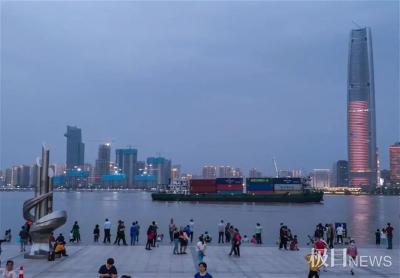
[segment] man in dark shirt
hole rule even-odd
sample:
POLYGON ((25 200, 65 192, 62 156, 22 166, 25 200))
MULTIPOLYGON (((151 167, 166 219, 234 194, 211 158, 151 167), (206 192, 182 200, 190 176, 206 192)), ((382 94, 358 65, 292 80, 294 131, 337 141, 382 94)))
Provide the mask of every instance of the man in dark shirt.
POLYGON ((106 264, 102 265, 99 270, 99 278, 116 278, 118 277, 117 272, 117 270, 114 265, 114 259, 112 258, 108 258, 106 264))
POLYGON ((390 223, 387 223, 386 231, 387 235, 388 245, 388 249, 392 249, 393 232, 394 229, 393 228, 390 223))

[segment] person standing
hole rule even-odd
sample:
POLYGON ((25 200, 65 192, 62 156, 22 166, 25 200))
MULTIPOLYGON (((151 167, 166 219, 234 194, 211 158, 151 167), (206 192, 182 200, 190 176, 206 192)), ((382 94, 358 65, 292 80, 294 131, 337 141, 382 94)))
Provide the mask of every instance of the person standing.
POLYGON ((393 230, 394 230, 392 226, 391 227, 391 223, 387 223, 386 231, 388 246, 387 250, 388 249, 392 249, 393 234, 393 230))
POLYGON ((190 238, 191 244, 193 241, 194 227, 195 223, 193 219, 190 219, 189 223, 190 229, 190 233, 188 235, 190 238))
POLYGON ((180 242, 179 235, 180 237, 179 232, 177 227, 176 226, 173 233, 173 237, 174 245, 173 254, 180 254, 179 249, 179 240, 180 242))
POLYGON ((121 222, 123 221, 119 220, 118 219, 117 231, 115 240, 113 244, 116 245, 117 243, 118 242, 119 242, 121 234, 120 233, 121 222))
POLYGON ((340 244, 343 244, 343 228, 341 224, 339 224, 339 225, 336 229, 337 243, 339 244, 340 241, 340 244))
POLYGON ((280 238, 279 249, 281 250, 283 247, 286 251, 287 249, 287 243, 288 239, 287 232, 287 227, 285 225, 281 225, 279 233, 280 234, 280 238))
POLYGON ((230 242, 230 228, 231 226, 229 222, 228 222, 225 227, 225 242, 228 243, 230 242))
POLYGON ((350 260, 351 269, 350 271, 351 275, 354 275, 354 271, 352 266, 356 263, 357 259, 358 252, 356 247, 355 242, 356 241, 352 240, 351 239, 350 244, 347 248, 346 252, 348 256, 353 260, 351 262, 350 260))
POLYGON ((375 233, 375 241, 377 246, 379 246, 381 242, 381 236, 380 229, 377 229, 375 233))
POLYGON ((100 233, 99 225, 97 224, 96 224, 94 229, 93 232, 94 238, 94 242, 98 243, 97 242, 99 241, 100 233))
POLYGON ((204 262, 203 261, 205 254, 206 244, 202 235, 199 237, 199 241, 197 242, 196 249, 198 257, 198 263, 204 262))
POLYGON ((170 223, 168 227, 170 239, 170 243, 172 243, 174 240, 174 233, 176 226, 175 226, 173 218, 171 218, 170 221, 170 223))
POLYGON ((119 227, 118 234, 119 232, 119 238, 117 244, 120 245, 120 241, 122 240, 124 246, 128 245, 127 244, 126 242, 125 229, 124 221, 121 221, 119 227))
POLYGON ((19 231, 20 243, 20 252, 25 252, 26 250, 25 248, 27 244, 28 240, 28 232, 26 230, 25 226, 22 226, 20 232, 19 231))
POLYGON ((240 256, 240 247, 242 238, 238 229, 236 227, 235 231, 235 235, 234 239, 235 243, 235 253, 239 258, 240 256))
POLYGON ((152 247, 156 247, 157 234, 158 226, 156 222, 154 221, 152 222, 153 236, 152 247))
POLYGON ((152 225, 149 225, 147 232, 147 240, 145 249, 147 250, 151 250, 151 247, 153 242, 154 234, 152 225))
POLYGON ((135 224, 136 226, 136 232, 137 230, 136 237, 136 242, 138 245, 139 237, 140 230, 140 226, 137 220, 135 224))
POLYGON ((136 222, 133 222, 130 228, 130 235, 131 241, 130 246, 135 245, 136 241, 137 231, 136 222))
POLYGON ((218 241, 219 245, 221 242, 222 244, 224 243, 224 239, 225 225, 223 220, 222 219, 218 225, 218 235, 219 233, 218 241))
POLYGON ((381 239, 381 242, 384 246, 387 242, 387 237, 385 228, 382 228, 380 235, 381 239))
POLYGON ((194 278, 213 278, 212 275, 210 275, 207 271, 207 264, 204 262, 200 262, 198 265, 199 269, 199 272, 194 275, 194 278))
POLYGON ((331 249, 335 246, 333 244, 334 238, 334 231, 333 226, 332 224, 328 224, 327 229, 327 243, 331 249))
POLYGON ((105 219, 105 221, 103 225, 104 233, 104 238, 103 243, 109 243, 111 242, 110 237, 111 239, 111 232, 110 234, 111 228, 111 221, 110 223, 109 219, 105 219))
POLYGON ((262 240, 261 236, 262 232, 262 227, 259 222, 258 224, 257 222, 255 230, 256 241, 256 244, 262 244, 262 240))
POLYGON ((81 241, 80 236, 80 228, 78 224, 78 221, 75 221, 71 231, 73 236, 73 241, 79 243, 81 241))

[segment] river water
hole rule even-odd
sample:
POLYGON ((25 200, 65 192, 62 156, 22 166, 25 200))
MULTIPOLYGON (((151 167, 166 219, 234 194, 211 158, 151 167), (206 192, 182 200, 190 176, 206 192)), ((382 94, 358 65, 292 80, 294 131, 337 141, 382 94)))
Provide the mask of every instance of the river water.
MULTIPOLYGON (((137 220, 141 226, 141 241, 144 242, 144 233, 151 221, 156 221, 164 234, 168 233, 168 225, 170 218, 174 218, 175 222, 180 225, 187 224, 191 218, 195 221, 195 235, 207 231, 215 238, 217 237, 217 225, 222 218, 225 222, 230 222, 244 234, 250 235, 254 233, 255 223, 260 222, 263 227, 263 241, 268 245, 274 245, 277 239, 280 221, 286 223, 294 234, 298 235, 301 245, 305 244, 308 234, 312 235, 316 224, 323 223, 346 222, 349 228, 349 233, 359 245, 374 245, 374 231, 385 226, 387 222, 391 222, 395 229, 394 244, 399 245, 399 236, 400 223, 399 219, 400 205, 398 196, 325 196, 323 204, 269 204, 247 203, 196 203, 174 202, 153 202, 149 193, 143 192, 56 192, 54 196, 55 210, 62 209, 67 211, 68 219, 66 224, 58 230, 67 236, 74 221, 79 221, 83 243, 91 243, 94 224, 102 224, 107 216, 114 224, 112 231, 115 235, 116 222, 120 219, 124 220, 128 228, 132 221, 137 220)), ((22 204, 27 199, 33 197, 33 192, 0 192, 0 231, 3 235, 6 228, 11 228, 14 236, 24 222, 22 216, 22 204)))

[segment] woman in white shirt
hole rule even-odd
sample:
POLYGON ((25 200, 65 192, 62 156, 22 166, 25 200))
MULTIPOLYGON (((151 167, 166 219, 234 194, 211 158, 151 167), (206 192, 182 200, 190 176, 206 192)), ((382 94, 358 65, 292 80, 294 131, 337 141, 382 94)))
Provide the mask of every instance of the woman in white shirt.
POLYGON ((204 240, 203 236, 202 234, 199 238, 199 240, 196 246, 196 250, 198 255, 198 263, 204 262, 203 261, 203 259, 205 255, 206 244, 204 240))

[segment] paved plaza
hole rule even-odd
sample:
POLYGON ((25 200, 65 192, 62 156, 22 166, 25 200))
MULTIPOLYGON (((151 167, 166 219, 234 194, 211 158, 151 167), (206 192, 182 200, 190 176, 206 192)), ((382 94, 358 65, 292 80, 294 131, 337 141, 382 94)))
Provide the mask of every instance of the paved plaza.
MULTIPOLYGON (((143 246, 124 246, 82 245, 68 246, 69 257, 62 258, 55 261, 24 259, 22 254, 18 253, 18 245, 3 245, 3 252, 1 256, 3 267, 6 259, 11 258, 15 261, 16 268, 23 265, 25 278, 56 278, 71 277, 80 278, 97 277, 98 268, 111 256, 115 259, 119 275, 128 274, 135 278, 156 277, 164 278, 171 277, 181 278, 186 277, 193 277, 196 270, 196 254, 194 246, 189 246, 187 255, 172 255, 172 247, 164 245, 147 252, 143 246)), ((213 246, 207 247, 205 260, 209 266, 209 272, 216 278, 247 277, 251 278, 274 277, 307 277, 307 265, 303 257, 310 250, 305 247, 298 251, 281 251, 273 247, 242 246, 240 258, 228 256, 229 246, 213 246)), ((359 248, 359 254, 369 256, 391 256, 392 267, 362 267, 355 270, 357 277, 400 277, 399 249, 387 250, 383 248, 359 248)), ((327 272, 321 272, 321 277, 345 277, 350 276, 349 269, 338 265, 334 267, 328 267, 327 272)), ((335 263, 340 264, 340 249, 337 249, 339 255, 335 263)))

